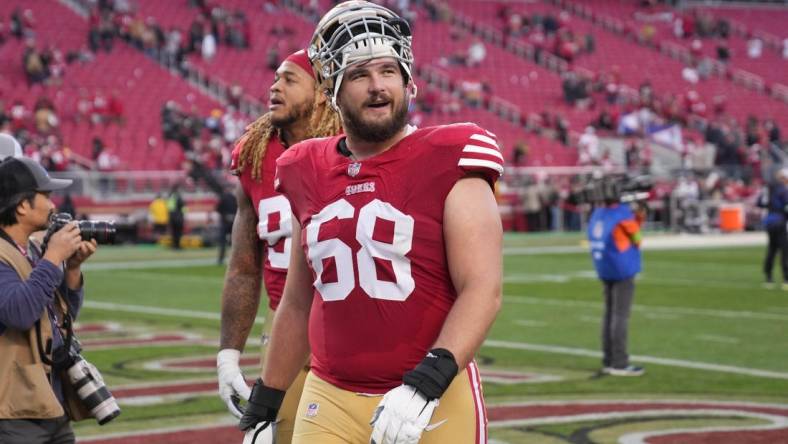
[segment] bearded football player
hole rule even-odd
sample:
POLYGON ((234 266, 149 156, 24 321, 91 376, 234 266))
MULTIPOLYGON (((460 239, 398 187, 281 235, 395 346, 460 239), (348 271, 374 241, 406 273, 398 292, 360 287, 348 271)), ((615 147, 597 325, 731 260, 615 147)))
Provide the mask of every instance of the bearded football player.
POLYGON ((410 25, 387 8, 356 0, 338 4, 320 20, 309 47, 310 57, 331 104, 341 115, 345 135, 306 141, 290 148, 277 161, 277 190, 287 197, 293 209, 293 250, 283 298, 277 312, 263 373, 254 386, 241 426, 247 429, 247 442, 265 443, 288 389, 311 350, 312 360, 297 412, 292 443, 466 444, 487 442, 487 421, 478 369, 473 359, 501 305, 502 226, 492 187, 504 170, 495 135, 471 123, 417 129, 407 124, 409 102, 415 95, 410 25))
MULTIPOLYGON (((269 111, 249 126, 233 151, 231 169, 240 179, 235 193, 238 206, 232 232, 232 251, 222 294, 221 337, 221 351, 216 355, 220 395, 232 413, 240 418, 243 414, 238 401, 248 399, 250 391, 240 370, 240 357, 256 316, 261 296, 261 279, 265 284, 269 308, 264 327, 262 357, 264 361, 267 338, 270 332, 273 316, 281 298, 288 266, 291 246, 291 208, 287 197, 274 190, 275 161, 289 146, 308 138, 338 134, 341 128, 337 114, 330 108, 325 96, 317 87, 315 75, 305 51, 301 50, 289 56, 276 71, 274 82, 270 88, 269 111)), ((276 434, 280 443, 289 443, 293 427, 293 419, 306 372, 302 371, 288 391, 281 410, 276 434)))

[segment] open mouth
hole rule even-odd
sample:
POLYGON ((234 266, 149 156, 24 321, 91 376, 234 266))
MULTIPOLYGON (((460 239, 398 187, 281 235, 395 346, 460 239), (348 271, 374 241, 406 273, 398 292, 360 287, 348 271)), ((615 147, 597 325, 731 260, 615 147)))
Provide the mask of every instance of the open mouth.
POLYGON ((275 98, 273 97, 269 99, 269 107, 275 106, 284 105, 284 101, 279 98, 275 98))
POLYGON ((371 108, 383 108, 387 107, 390 103, 389 101, 379 101, 377 102, 369 103, 367 106, 371 108))

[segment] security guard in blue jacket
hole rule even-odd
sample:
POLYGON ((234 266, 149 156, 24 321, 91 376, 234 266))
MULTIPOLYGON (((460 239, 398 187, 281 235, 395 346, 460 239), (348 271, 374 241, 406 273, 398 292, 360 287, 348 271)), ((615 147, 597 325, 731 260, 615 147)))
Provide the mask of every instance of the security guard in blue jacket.
POLYGON ((768 234, 768 240, 767 251, 763 267, 765 278, 765 287, 770 288, 774 287, 772 272, 775 258, 778 252, 780 253, 783 279, 782 289, 788 290, 788 234, 786 230, 786 213, 788 209, 788 168, 783 168, 776 173, 776 180, 759 196, 758 205, 767 209, 767 213, 763 220, 763 224, 768 234))

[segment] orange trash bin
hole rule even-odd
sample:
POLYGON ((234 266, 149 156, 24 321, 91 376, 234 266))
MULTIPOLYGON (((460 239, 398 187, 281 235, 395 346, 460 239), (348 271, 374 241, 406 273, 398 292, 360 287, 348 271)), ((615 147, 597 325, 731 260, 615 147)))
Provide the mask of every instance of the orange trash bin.
POLYGON ((744 230, 744 212, 742 204, 728 204, 720 206, 719 213, 719 227, 722 232, 739 232, 744 230))

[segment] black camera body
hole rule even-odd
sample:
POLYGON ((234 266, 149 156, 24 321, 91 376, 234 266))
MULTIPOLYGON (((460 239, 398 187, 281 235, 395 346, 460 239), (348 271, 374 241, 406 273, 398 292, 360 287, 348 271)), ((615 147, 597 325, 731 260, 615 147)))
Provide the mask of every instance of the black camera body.
MULTIPOLYGON (((82 240, 87 241, 95 239, 98 244, 112 244, 115 242, 116 228, 114 222, 86 220, 77 221, 82 240)), ((67 213, 55 213, 50 218, 50 224, 45 237, 45 244, 51 235, 73 220, 71 216, 67 213)))
POLYGON ((647 176, 611 175, 606 177, 590 179, 583 188, 580 198, 580 202, 595 204, 616 203, 629 203, 646 201, 649 197, 654 184, 652 178, 647 176))

